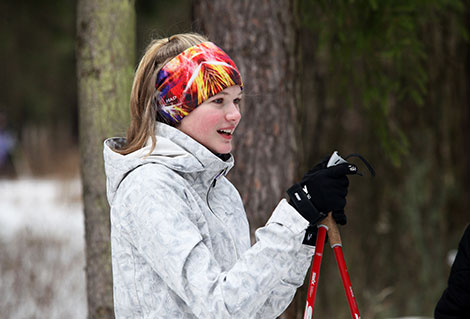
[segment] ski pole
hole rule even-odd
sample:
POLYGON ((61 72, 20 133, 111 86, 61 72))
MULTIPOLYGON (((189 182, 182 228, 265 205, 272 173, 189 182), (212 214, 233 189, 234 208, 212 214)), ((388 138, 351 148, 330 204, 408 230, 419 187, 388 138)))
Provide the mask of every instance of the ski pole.
POLYGON ((318 225, 318 231, 316 241, 315 252, 313 260, 307 298, 306 305, 304 313, 304 319, 310 319, 312 318, 318 281, 323 252, 326 235, 328 229, 326 225, 318 225))
MULTIPOLYGON (((319 275, 323 253, 326 234, 328 231, 329 242, 334 252, 342 280, 343 286, 347 297, 348 303, 351 313, 353 319, 360 319, 360 315, 353 291, 348 272, 346 266, 342 249, 342 244, 340 234, 337 225, 330 212, 326 218, 319 223, 314 257, 312 262, 311 277, 309 283, 306 305, 304 312, 304 319, 311 319, 313 315, 314 303, 319 279, 319 275)), ((345 160, 351 157, 359 157, 368 169, 372 176, 375 176, 375 171, 365 158, 358 154, 351 154, 344 159, 340 156, 339 156, 337 151, 334 151, 326 166, 329 167, 344 163, 349 163, 345 160)), ((357 172, 358 175, 362 176, 361 172, 357 172)))
POLYGON ((331 247, 334 251, 336 259, 341 276, 343 285, 347 298, 351 314, 353 319, 360 319, 360 316, 358 308, 350 279, 346 266, 344 256, 342 250, 342 244, 340 234, 336 223, 332 217, 331 213, 321 222, 328 227, 328 234, 329 242, 331 247))

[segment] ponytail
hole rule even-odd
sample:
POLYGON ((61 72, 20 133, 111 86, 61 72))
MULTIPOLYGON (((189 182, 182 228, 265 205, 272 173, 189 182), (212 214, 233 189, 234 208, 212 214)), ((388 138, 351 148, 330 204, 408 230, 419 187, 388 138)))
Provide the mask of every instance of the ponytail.
POLYGON ((156 145, 155 131, 156 121, 166 122, 164 118, 158 115, 153 105, 153 100, 155 92, 155 85, 157 74, 164 65, 173 58, 188 48, 208 40, 200 34, 192 33, 174 35, 168 38, 154 40, 148 45, 135 73, 130 99, 131 122, 127 132, 127 140, 124 147, 114 150, 122 155, 126 155, 144 147, 150 137, 152 141, 152 151, 156 145))

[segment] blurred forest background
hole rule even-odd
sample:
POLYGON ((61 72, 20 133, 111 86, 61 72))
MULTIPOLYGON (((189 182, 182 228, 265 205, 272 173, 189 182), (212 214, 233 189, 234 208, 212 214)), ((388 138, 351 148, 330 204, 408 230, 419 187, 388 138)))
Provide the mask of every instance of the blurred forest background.
MULTIPOLYGON (((296 136, 294 176, 299 179, 307 169, 334 150, 346 155, 355 152, 362 154, 372 163, 377 172, 377 178, 352 177, 347 207, 348 223, 342 230, 345 257, 363 318, 386 318, 410 315, 432 316, 434 307, 445 286, 450 268, 448 261, 470 219, 467 210, 470 206, 470 42, 470 0, 366 0, 318 1, 298 0, 287 2, 293 14, 293 41, 286 41, 293 49, 290 58, 295 60, 294 79, 295 110, 290 120, 296 136)), ((41 178, 77 178, 79 170, 79 135, 76 58, 76 36, 77 2, 72 0, 16 1, 3 0, 0 4, 0 57, 3 62, 0 74, 0 160, 2 177, 11 182, 26 176, 41 178)), ((245 73, 243 58, 224 36, 224 29, 217 26, 239 13, 236 0, 226 1, 226 14, 205 18, 201 13, 201 1, 180 0, 168 1, 136 0, 136 28, 136 64, 150 39, 188 31, 206 32, 230 54, 245 73), (215 35, 207 23, 220 30, 215 35)), ((315 310, 317 318, 349 318, 348 308, 332 252, 326 249, 315 310)), ((306 297, 303 288, 282 318, 301 318, 306 297)), ((246 82, 245 106, 270 98, 255 90, 256 82, 246 82)), ((248 215, 253 229, 264 224, 277 197, 271 198, 262 216, 248 215)), ((254 30, 261 20, 279 18, 275 15, 249 19, 253 24, 253 45, 263 45, 263 38, 254 30)), ((234 181, 242 189, 243 166, 235 166, 234 181)), ((0 276, 12 266, 1 258, 0 276)), ((282 163, 283 158, 273 156, 263 160, 282 163)), ((125 135, 125 126, 114 134, 125 135)), ((1 287, 0 294, 13 293, 1 287)), ((30 247, 22 241, 21 250, 30 247)), ((275 145, 282 150, 290 145, 275 145)), ((2 256, 10 256, 2 249, 2 256)), ((37 302, 50 302, 51 298, 37 302)))

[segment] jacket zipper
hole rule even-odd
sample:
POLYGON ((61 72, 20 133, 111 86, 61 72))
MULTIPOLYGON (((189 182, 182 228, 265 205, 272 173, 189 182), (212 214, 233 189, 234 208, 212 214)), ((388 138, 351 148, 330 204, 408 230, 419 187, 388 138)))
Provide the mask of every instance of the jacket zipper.
POLYGON ((223 171, 216 175, 210 185, 206 195, 206 202, 209 209, 212 213, 217 219, 225 230, 228 235, 230 239, 236 255, 237 260, 239 257, 238 251, 233 237, 229 230, 226 228, 223 222, 220 218, 212 209, 209 203, 209 194, 212 188, 215 187, 218 176, 219 178, 225 171, 224 169, 223 171))

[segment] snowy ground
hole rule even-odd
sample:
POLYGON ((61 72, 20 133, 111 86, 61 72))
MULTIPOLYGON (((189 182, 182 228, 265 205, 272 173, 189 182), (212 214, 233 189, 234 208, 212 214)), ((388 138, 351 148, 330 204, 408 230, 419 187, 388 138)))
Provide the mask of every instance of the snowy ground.
POLYGON ((81 319, 86 318, 86 310, 84 240, 84 229, 81 198, 81 187, 78 179, 66 180, 21 179, 17 180, 0 180, 0 317, 9 319, 62 318, 81 319))

